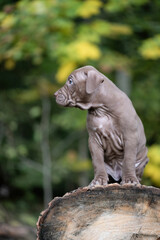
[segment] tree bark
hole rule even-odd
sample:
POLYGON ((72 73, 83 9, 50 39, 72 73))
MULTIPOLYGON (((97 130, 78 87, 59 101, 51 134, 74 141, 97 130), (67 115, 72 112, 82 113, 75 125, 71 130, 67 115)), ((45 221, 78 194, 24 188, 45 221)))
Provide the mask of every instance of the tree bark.
POLYGON ((51 201, 48 208, 40 215, 37 225, 37 240, 90 240, 88 239, 97 240, 121 240, 123 239, 128 240, 132 239, 151 240, 156 240, 160 239, 160 189, 152 187, 140 186, 142 187, 124 185, 124 186, 116 184, 111 184, 106 187, 86 188, 82 188, 66 194, 62 197, 58 197, 51 201))

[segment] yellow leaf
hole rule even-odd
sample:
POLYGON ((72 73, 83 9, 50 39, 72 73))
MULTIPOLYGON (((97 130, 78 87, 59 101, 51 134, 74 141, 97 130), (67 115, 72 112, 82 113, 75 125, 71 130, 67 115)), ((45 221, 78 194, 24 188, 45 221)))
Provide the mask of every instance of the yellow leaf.
POLYGON ((47 13, 47 9, 45 3, 45 1, 33 0, 35 1, 33 1, 30 3, 31 11, 32 12, 35 14, 40 15, 46 14, 47 13))
POLYGON ((70 62, 62 64, 58 70, 57 75, 56 73, 56 78, 59 83, 61 83, 65 82, 70 73, 76 68, 76 66, 75 62, 70 62))
POLYGON ((78 41, 71 43, 68 47, 68 51, 69 57, 73 59, 73 58, 76 59, 81 62, 86 60, 91 59, 95 60, 100 58, 101 54, 100 50, 95 44, 85 41, 78 41))
POLYGON ((98 0, 88 0, 84 1, 82 5, 80 7, 77 12, 78 15, 84 18, 88 18, 92 16, 93 15, 97 15, 100 11, 101 5, 102 7, 102 2, 98 0))
POLYGON ((1 25, 1 27, 4 28, 10 28, 14 25, 15 21, 15 19, 13 15, 8 15, 2 20, 1 25))
POLYGON ((156 184, 158 186, 160 186, 160 175, 159 173, 160 171, 158 167, 154 165, 150 164, 148 164, 145 169, 144 172, 144 176, 151 178, 151 179, 155 185, 156 184))
POLYGON ((10 59, 6 60, 4 65, 7 70, 10 70, 14 69, 15 65, 16 65, 14 60, 13 59, 10 59))
POLYGON ((155 184, 158 186, 160 186, 160 146, 158 145, 151 145, 153 146, 149 147, 148 155, 149 159, 149 163, 147 165, 144 170, 144 175, 145 177, 149 177, 153 182, 155 184))
POLYGON ((98 20, 94 21, 92 25, 91 26, 91 27, 93 30, 101 35, 107 36, 109 37, 120 35, 128 35, 132 34, 132 28, 131 30, 130 26, 124 24, 112 23, 102 20, 98 20))
POLYGON ((159 58, 160 56, 160 47, 156 46, 154 46, 154 47, 146 49, 141 50, 141 53, 144 58, 149 59, 154 59, 152 60, 159 58))
POLYGON ((128 35, 132 34, 132 30, 129 26, 120 24, 110 24, 111 34, 112 35, 117 35, 121 34, 124 35, 128 35))
POLYGON ((96 59, 100 58, 101 54, 101 53, 98 47, 92 43, 87 42, 83 41, 85 42, 81 42, 77 43, 76 48, 77 51, 79 55, 79 58, 83 59, 81 60, 86 60, 88 58, 92 59, 96 59))
POLYGON ((160 186, 160 172, 158 168, 155 168, 154 171, 154 173, 152 177, 153 182, 158 186, 159 184, 160 186))
POLYGON ((152 164, 160 165, 160 146, 158 145, 154 145, 150 147, 148 152, 148 156, 150 160, 150 162, 154 163, 152 164))
POLYGON ((154 38, 150 38, 146 40, 145 40, 139 49, 140 54, 145 58, 147 59, 151 59, 155 60, 159 58, 160 58, 160 34, 158 34, 153 37, 154 38))
POLYGON ((152 178, 152 177, 154 174, 155 167, 149 162, 146 166, 144 170, 144 176, 152 178))

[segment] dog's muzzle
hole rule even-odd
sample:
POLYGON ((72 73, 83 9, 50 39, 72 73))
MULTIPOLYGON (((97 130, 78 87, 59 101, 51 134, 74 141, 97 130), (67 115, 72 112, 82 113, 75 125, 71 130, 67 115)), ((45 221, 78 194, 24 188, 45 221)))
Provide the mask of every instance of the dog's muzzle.
POLYGON ((56 99, 57 104, 62 105, 60 106, 64 106, 68 105, 68 101, 69 103, 68 99, 68 95, 65 90, 61 88, 62 89, 59 89, 56 93, 55 91, 54 96, 56 99))

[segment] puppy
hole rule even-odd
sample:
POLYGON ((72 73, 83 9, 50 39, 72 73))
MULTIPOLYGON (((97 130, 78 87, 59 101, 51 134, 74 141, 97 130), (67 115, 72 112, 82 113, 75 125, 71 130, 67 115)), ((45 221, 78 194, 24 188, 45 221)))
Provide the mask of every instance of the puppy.
POLYGON ((125 93, 120 90, 117 86, 101 73, 92 66, 85 66, 72 72, 69 76, 65 85, 54 94, 56 98, 56 102, 62 106, 67 107, 77 107, 84 110, 88 110, 87 123, 87 127, 89 135, 89 147, 92 159, 94 170, 94 178, 90 184, 90 186, 101 185, 108 185, 109 175, 116 181, 121 181, 121 184, 130 184, 134 185, 139 184, 143 173, 143 170, 148 161, 147 155, 146 140, 143 125, 134 108, 130 100, 125 93))

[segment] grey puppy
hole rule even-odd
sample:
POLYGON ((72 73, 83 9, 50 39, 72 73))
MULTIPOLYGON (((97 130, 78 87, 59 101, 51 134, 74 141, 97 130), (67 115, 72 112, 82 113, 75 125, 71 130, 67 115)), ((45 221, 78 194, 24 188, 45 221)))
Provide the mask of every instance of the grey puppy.
POLYGON ((61 105, 67 107, 77 107, 81 109, 88 110, 87 121, 87 127, 89 135, 89 147, 92 158, 92 161, 94 169, 94 178, 90 184, 90 186, 99 185, 108 185, 108 173, 116 181, 122 180, 121 184, 131 184, 135 185, 140 183, 144 168, 148 161, 147 155, 146 140, 143 125, 134 108, 130 100, 125 93, 120 90, 117 86, 101 73, 92 66, 85 66, 72 72, 69 76, 65 85, 54 94, 56 98, 56 102, 61 105))

